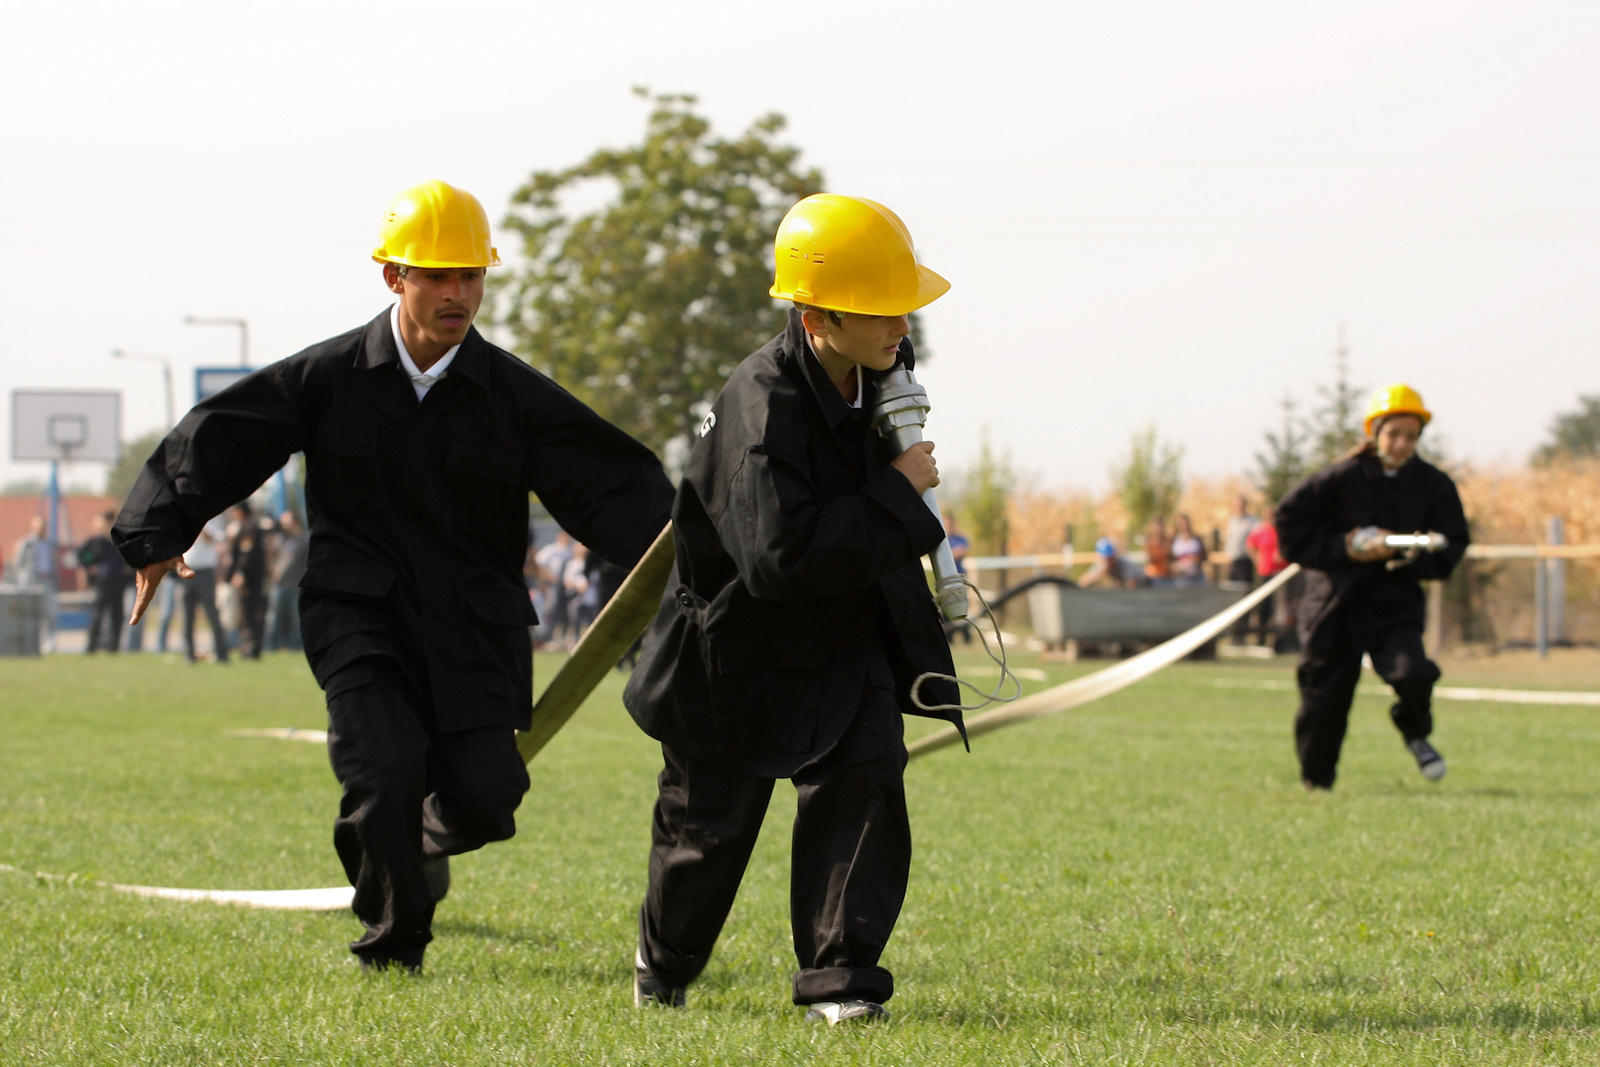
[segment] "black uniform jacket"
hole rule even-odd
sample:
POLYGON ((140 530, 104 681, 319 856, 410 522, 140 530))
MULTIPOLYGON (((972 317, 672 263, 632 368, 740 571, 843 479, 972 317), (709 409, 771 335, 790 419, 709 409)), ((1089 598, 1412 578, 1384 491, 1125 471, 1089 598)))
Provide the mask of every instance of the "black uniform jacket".
POLYGON ((1299 614, 1312 628, 1345 607, 1378 609, 1395 621, 1423 622, 1424 606, 1418 581, 1448 578, 1470 543, 1467 523, 1455 484, 1444 472, 1416 456, 1390 477, 1385 475, 1380 459, 1369 451, 1333 463, 1309 476, 1288 493, 1274 514, 1281 555, 1306 569, 1306 587, 1299 614), (1373 525, 1398 533, 1439 532, 1447 538, 1448 548, 1440 553, 1423 553, 1411 563, 1390 571, 1383 562, 1357 563, 1348 557, 1344 537, 1351 529, 1373 525))
POLYGON ((535 491, 561 526, 609 561, 632 567, 668 520, 672 490, 654 454, 521 361, 470 330, 444 377, 419 401, 400 363, 387 311, 364 326, 257 371, 195 407, 154 451, 124 506, 113 532, 124 558, 136 567, 171 558, 187 550, 208 518, 251 492, 298 450, 305 453, 310 546, 300 605, 304 643, 313 671, 324 686, 339 668, 370 654, 393 656, 430 694, 442 730, 528 726, 531 712, 531 650, 526 627, 536 621, 521 574, 527 547, 528 492, 535 491))
MULTIPOLYGON (((908 698, 912 681, 923 672, 955 673, 920 560, 945 534, 908 479, 890 466, 889 446, 871 427, 866 412, 851 409, 808 348, 797 312, 791 312, 787 331, 741 362, 719 395, 689 458, 674 508, 676 563, 659 611, 647 634, 640 662, 625 691, 625 704, 646 733, 677 749, 745 773, 785 778, 832 747, 855 716, 867 677, 869 649, 880 648, 888 660, 903 711, 915 711, 908 698)), ((954 684, 930 679, 919 691, 926 704, 957 703, 954 684)), ((909 368, 915 361, 909 342, 901 342, 901 361, 909 368)), ((871 409, 874 375, 867 371, 865 409, 871 409)), ((938 713, 959 726, 960 713, 938 713)))

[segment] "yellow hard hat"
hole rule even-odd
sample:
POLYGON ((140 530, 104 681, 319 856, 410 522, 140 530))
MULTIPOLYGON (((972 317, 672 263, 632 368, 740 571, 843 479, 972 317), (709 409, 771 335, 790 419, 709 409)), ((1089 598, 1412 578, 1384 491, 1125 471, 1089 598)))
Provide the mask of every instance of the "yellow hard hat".
POLYGON ((824 193, 807 197, 792 207, 780 224, 775 241, 775 279, 769 294, 776 298, 844 313, 896 316, 909 313, 937 299, 949 289, 949 283, 939 275, 917 264, 910 234, 898 216, 884 205, 863 198, 824 193))
POLYGON ((393 198, 380 226, 381 244, 371 253, 374 261, 424 268, 488 267, 500 264, 496 249, 492 248, 488 218, 480 202, 471 194, 439 180, 431 180, 404 190, 393 198))
POLYGON ((1431 413, 1427 410, 1419 393, 1405 383, 1397 383, 1378 389, 1370 400, 1365 423, 1365 432, 1371 437, 1375 421, 1392 415, 1407 414, 1417 416, 1425 427, 1431 419, 1431 413))

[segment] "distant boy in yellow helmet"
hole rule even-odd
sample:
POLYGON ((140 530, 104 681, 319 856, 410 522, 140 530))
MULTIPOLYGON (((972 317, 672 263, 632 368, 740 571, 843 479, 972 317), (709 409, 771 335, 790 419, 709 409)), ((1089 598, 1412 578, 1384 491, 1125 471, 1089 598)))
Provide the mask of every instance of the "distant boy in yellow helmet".
POLYGON ((1432 417, 1413 388, 1401 383, 1378 390, 1369 405, 1365 441, 1350 454, 1308 477, 1287 494, 1275 513, 1281 555, 1306 569, 1306 588, 1297 613, 1302 649, 1297 672, 1301 701, 1294 728, 1303 784, 1308 790, 1331 789, 1364 654, 1397 695, 1390 715, 1424 777, 1435 781, 1445 776, 1445 760, 1432 745, 1431 692, 1441 670, 1425 655, 1422 639, 1426 608, 1419 581, 1446 579, 1467 550, 1468 529, 1457 489, 1448 475, 1416 455, 1417 440, 1432 417), (1438 533, 1445 537, 1445 550, 1404 555, 1383 541, 1391 534, 1438 533))
POLYGON ((125 503, 114 532, 122 556, 139 570, 136 620, 168 570, 192 579, 181 558, 209 518, 249 494, 296 452, 305 453, 309 544, 299 603, 304 650, 327 701, 330 764, 344 789, 333 842, 354 889, 353 909, 367 930, 350 948, 366 969, 421 968, 437 903, 449 888, 448 857, 514 835, 514 813, 530 783, 513 732, 530 727, 532 667, 527 627, 537 622, 520 572, 528 549, 528 493, 535 492, 562 526, 609 562, 635 564, 666 522, 672 491, 655 455, 516 357, 492 345, 473 327, 489 267, 498 263, 486 214, 475 196, 437 180, 398 193, 383 218, 375 258, 396 301, 365 325, 265 367, 196 406, 157 448, 125 503))
MULTIPOLYGON (((950 655, 920 561, 945 535, 920 493, 939 483, 930 443, 894 456, 868 420, 877 379, 896 365, 914 366, 907 315, 945 293, 949 283, 916 262, 909 233, 894 212, 870 200, 820 193, 791 208, 777 234, 774 297, 794 302, 785 330, 739 365, 707 414, 673 507, 677 564, 624 699, 639 726, 662 743, 664 760, 653 824, 648 888, 641 910, 635 989, 638 1004, 683 1005, 686 987, 705 968, 754 848, 776 778, 790 778, 797 790, 791 873, 791 919, 798 966, 792 994, 811 1022, 884 1018, 894 979, 879 963, 904 899, 912 850, 902 775, 906 760, 902 720, 913 681, 923 673, 953 674, 950 655)), ((922 689, 927 704, 957 704, 953 684, 931 679, 922 689)))

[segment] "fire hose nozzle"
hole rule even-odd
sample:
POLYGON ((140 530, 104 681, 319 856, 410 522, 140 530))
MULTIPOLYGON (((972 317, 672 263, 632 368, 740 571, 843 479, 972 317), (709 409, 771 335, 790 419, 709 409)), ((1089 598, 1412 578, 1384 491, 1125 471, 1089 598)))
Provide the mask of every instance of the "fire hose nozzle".
POLYGON ((1390 534, 1384 538, 1384 545, 1391 547, 1426 552, 1439 552, 1448 548, 1448 540, 1444 535, 1434 532, 1411 534, 1390 534))
MULTIPOLYGON (((910 371, 898 365, 877 382, 877 396, 871 413, 872 423, 897 455, 923 440, 922 431, 931 406, 925 390, 910 371)), ((968 594, 964 578, 956 566, 947 538, 930 555, 934 578, 934 595, 942 615, 950 622, 968 617, 968 594)), ((921 497, 934 516, 942 521, 940 509, 933 490, 929 488, 921 497)))

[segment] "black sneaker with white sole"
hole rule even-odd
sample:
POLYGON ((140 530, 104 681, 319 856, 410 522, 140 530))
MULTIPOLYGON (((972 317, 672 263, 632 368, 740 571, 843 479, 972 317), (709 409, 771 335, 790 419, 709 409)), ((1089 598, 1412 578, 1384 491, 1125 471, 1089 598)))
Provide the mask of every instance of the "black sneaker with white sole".
POLYGON ((1431 781, 1438 781, 1445 776, 1447 768, 1444 758, 1429 742, 1426 738, 1417 738, 1406 742, 1406 746, 1416 760, 1420 773, 1431 781))
POLYGON ((864 1000, 857 999, 838 1002, 819 1002, 809 1005, 803 1021, 810 1023, 826 1022, 831 1026, 846 1022, 864 1022, 885 1021, 889 1020, 889 1012, 880 1004, 864 1000))
POLYGON ((661 1007, 682 1008, 686 1006, 686 987, 672 987, 654 976, 645 963, 641 953, 636 953, 634 984, 634 996, 636 1008, 661 1007))

